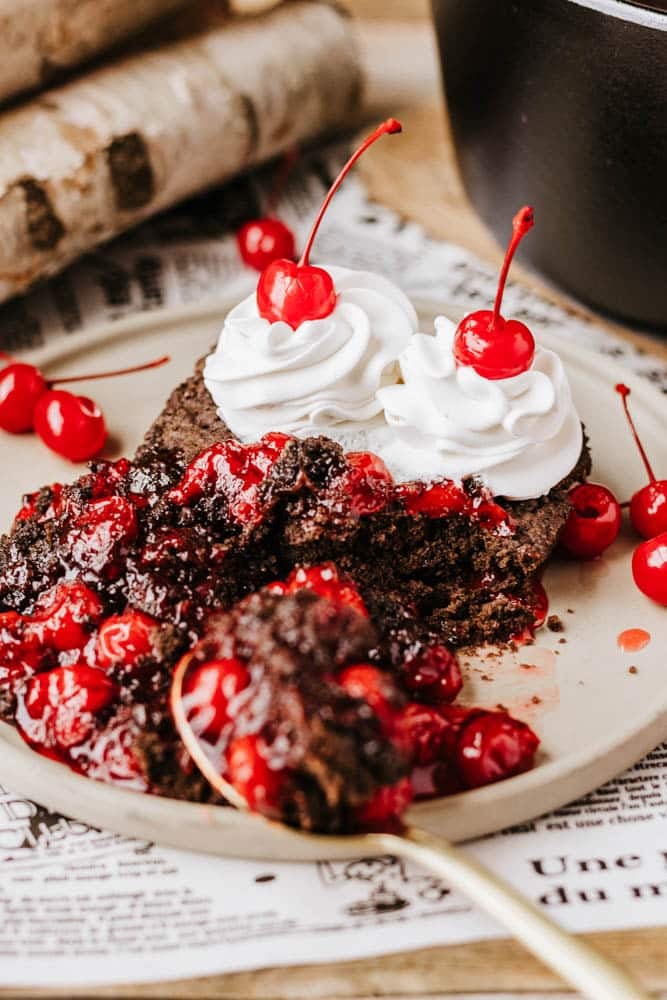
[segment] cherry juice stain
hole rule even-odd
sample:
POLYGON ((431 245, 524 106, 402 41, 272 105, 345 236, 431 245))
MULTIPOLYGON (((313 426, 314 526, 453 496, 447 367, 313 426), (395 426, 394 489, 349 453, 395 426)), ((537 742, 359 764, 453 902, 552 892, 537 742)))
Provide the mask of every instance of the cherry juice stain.
POLYGON ((652 638, 649 632, 640 628, 631 628, 623 631, 617 636, 617 645, 625 652, 636 652, 646 647, 652 638))

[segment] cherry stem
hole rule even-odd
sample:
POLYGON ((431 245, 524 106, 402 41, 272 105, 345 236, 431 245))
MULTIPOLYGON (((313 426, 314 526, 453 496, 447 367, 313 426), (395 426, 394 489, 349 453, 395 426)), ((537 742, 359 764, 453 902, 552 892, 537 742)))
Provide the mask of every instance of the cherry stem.
POLYGON ((348 160, 333 183, 325 199, 315 220, 303 252, 297 266, 303 267, 308 265, 311 249, 322 219, 327 210, 330 203, 338 189, 352 167, 364 152, 381 137, 386 134, 394 134, 402 131, 402 124, 395 119, 389 118, 376 128, 374 132, 366 138, 348 160))
POLYGON ((103 373, 98 373, 68 377, 62 376, 47 382, 50 387, 63 383, 74 383, 84 381, 95 380, 127 375, 141 372, 159 367, 171 361, 170 356, 163 356, 155 360, 138 366, 135 366, 103 373))
POLYGON ((618 383, 615 387, 616 392, 621 396, 623 407, 632 433, 636 443, 651 483, 656 483, 656 477, 653 470, 638 433, 629 409, 628 400, 631 391, 629 387, 622 383, 618 383))
POLYGON ((492 325, 495 325, 500 317, 500 310, 506 282, 510 266, 519 243, 529 230, 534 226, 534 215, 533 208, 529 206, 524 206, 516 214, 512 223, 513 233, 506 252, 500 275, 493 313, 492 325))
POLYGON ((273 184, 267 200, 266 212, 267 216, 271 216, 274 212, 284 192, 289 177, 299 157, 299 147, 295 145, 286 151, 283 156, 273 184))

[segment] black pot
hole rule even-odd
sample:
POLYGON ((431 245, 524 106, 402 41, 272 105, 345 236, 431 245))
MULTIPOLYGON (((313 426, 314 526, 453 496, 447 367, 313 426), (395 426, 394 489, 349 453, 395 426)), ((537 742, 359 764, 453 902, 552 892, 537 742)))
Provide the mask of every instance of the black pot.
POLYGON ((463 181, 475 208, 504 245, 515 209, 526 202, 535 206, 536 227, 522 249, 525 258, 554 282, 591 305, 643 324, 667 328, 667 0, 641 4, 610 0, 433 0, 447 98, 463 181))

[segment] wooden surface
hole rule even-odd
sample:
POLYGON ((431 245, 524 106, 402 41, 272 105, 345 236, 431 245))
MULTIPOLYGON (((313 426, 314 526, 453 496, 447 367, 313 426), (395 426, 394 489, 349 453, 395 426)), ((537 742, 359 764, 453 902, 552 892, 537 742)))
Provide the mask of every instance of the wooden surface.
MULTIPOLYGON (((424 16, 426 5, 420 0, 345 0, 368 19, 360 28, 369 75, 368 104, 378 113, 400 115, 406 128, 402 142, 377 144, 361 167, 373 196, 421 224, 433 235, 460 243, 489 261, 498 261, 502 254, 466 201, 456 169, 439 90, 433 38, 424 16), (387 10, 398 20, 386 21, 387 10)), ((326 1000, 369 997, 438 998, 484 993, 500 997, 553 998, 564 986, 515 942, 502 940, 420 951, 334 965, 276 969, 153 985, 73 990, 0 990, 0 997, 148 997, 163 1000, 326 1000)), ((648 930, 586 935, 600 950, 622 963, 649 989, 667 992, 667 927, 648 930)), ((608 323, 608 327, 667 360, 667 345, 634 330, 608 323)), ((523 278, 574 311, 587 311, 525 274, 523 278)))

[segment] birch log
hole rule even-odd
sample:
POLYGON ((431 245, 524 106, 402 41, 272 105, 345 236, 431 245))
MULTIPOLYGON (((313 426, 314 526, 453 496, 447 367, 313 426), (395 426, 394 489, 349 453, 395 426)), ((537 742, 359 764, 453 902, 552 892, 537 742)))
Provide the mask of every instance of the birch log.
POLYGON ((195 12, 207 25, 191 35, 113 63, 0 116, 0 301, 25 290, 36 280, 56 272, 85 251, 123 231, 147 217, 317 133, 344 123, 360 97, 360 74, 350 23, 333 5, 313 0, 296 0, 254 18, 220 19, 218 4, 207 2, 195 12))
POLYGON ((0 101, 19 93, 42 86, 61 71, 78 65, 132 34, 139 32, 158 17, 184 5, 188 0, 0 0, 0 101))

